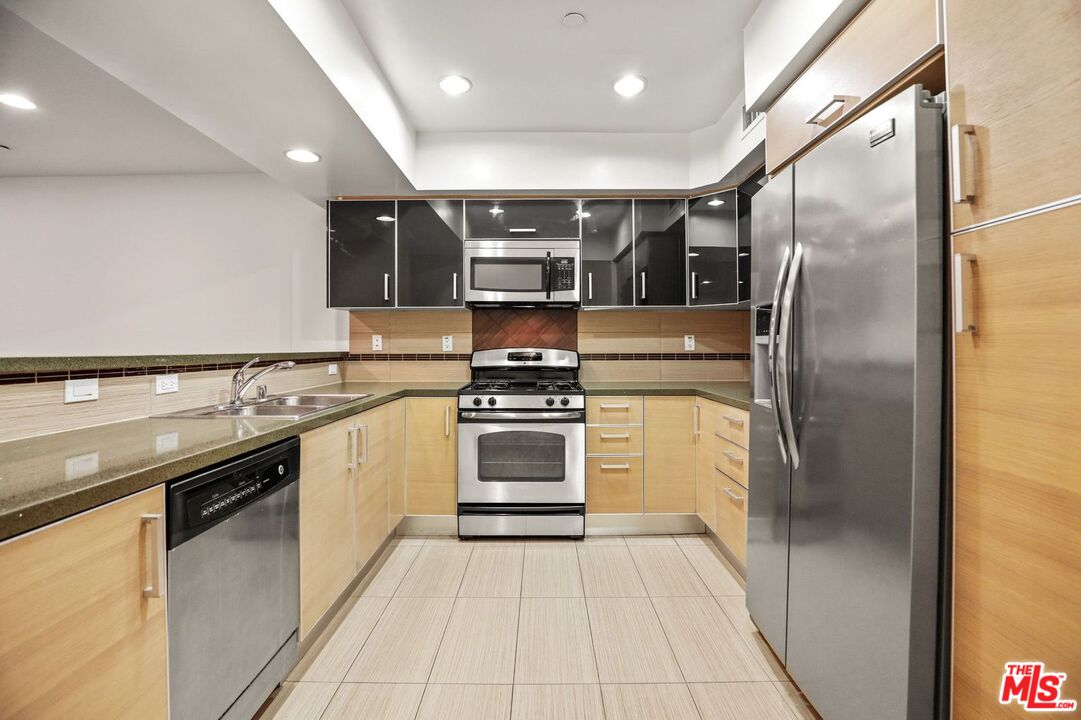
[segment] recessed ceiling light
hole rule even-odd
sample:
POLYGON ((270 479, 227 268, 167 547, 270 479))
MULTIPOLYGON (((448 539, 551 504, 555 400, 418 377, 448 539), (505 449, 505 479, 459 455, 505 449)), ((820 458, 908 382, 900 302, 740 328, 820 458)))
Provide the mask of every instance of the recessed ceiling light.
POLYGON ((376 221, 387 222, 394 222, 396 218, 386 215, 381 215, 376 217, 376 221))
POLYGON ((723 205, 725 201, 715 198, 711 200, 707 203, 707 204, 714 207, 723 205))
POLYGON ((645 79, 639 76, 630 74, 622 77, 613 83, 613 88, 619 95, 629 98, 637 95, 643 91, 646 83, 645 79))
POLYGON ((493 216, 497 216, 503 213, 504 211, 500 207, 496 206, 489 209, 489 211, 493 216))
POLYGON ((14 94, 0 94, 0 103, 7 105, 14 108, 29 110, 36 109, 37 105, 30 100, 22 96, 14 94))
POLYGON ((569 27, 577 27, 586 24, 586 18, 581 12, 569 12, 562 17, 562 25, 569 27))
POLYGON ((286 157, 294 161, 302 163, 315 163, 321 161, 321 156, 309 150, 297 148, 299 149, 291 149, 285 152, 286 157))
POLYGON ((456 96, 466 93, 471 89, 472 85, 471 81, 466 77, 459 75, 446 75, 439 82, 439 87, 446 93, 452 96, 456 96))

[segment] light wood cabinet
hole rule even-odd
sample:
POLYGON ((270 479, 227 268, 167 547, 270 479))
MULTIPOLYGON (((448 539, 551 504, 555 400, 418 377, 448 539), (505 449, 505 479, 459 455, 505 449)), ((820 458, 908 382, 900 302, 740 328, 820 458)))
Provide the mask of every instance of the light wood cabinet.
POLYGON ((388 405, 387 416, 387 447, 389 510, 388 528, 392 533, 405 515, 406 471, 405 400, 398 400, 388 405))
POLYGON ((698 431, 696 435, 695 461, 696 497, 696 513, 709 529, 716 531, 716 507, 714 467, 715 427, 721 406, 711 401, 699 398, 696 402, 698 417, 698 431))
MULTIPOLYGON (((766 166, 769 173, 774 173, 818 139, 870 104, 898 79, 933 54, 939 46, 936 0, 872 0, 792 84, 768 110, 766 122, 766 166)), ((977 6, 981 0, 967 0, 977 6)))
POLYGON ((446 398, 406 398, 406 512, 410 515, 455 515, 457 511, 457 424, 456 397, 446 398))
POLYGON ((645 399, 644 416, 644 505, 646 513, 692 513, 696 512, 695 451, 696 439, 694 430, 695 404, 696 398, 684 396, 667 397, 651 396, 645 399))
POLYGON ((748 491, 723 473, 715 470, 716 488, 717 525, 715 532, 742 565, 746 566, 748 491))
POLYGON ((621 513, 640 514, 643 510, 643 474, 642 457, 624 456, 622 457, 588 457, 586 461, 586 508, 589 513, 621 513))
MULTIPOLYGON (((1081 246, 1077 236, 1081 221, 1081 204, 954 236, 953 251, 975 255, 971 291, 961 300, 972 305, 977 332, 954 335, 955 414, 953 719, 988 720, 1022 717, 1021 708, 997 703, 1004 663, 1014 660, 1041 660, 1050 671, 1069 673, 1066 697, 1079 698, 1074 678, 1081 678, 1081 487, 1077 476, 1081 463, 1081 298, 1081 246)), ((1017 13, 995 2, 1006 17, 983 16, 987 24, 1010 21, 1017 13)), ((1019 24, 1014 31, 1027 35, 1029 28, 1019 24)), ((1032 48, 1033 60, 1042 56, 1042 49, 1032 48)), ((1028 178, 1039 186, 1042 172, 1028 178)), ((1044 13, 1063 6, 1050 2, 1044 13)))
POLYGON ((743 448, 749 448, 749 411, 743 410, 722 404, 716 422, 715 430, 717 435, 743 448))
POLYGON ((747 449, 741 447, 715 433, 714 438, 714 460, 715 468, 734 480, 745 488, 748 488, 748 477, 749 453, 747 449))
POLYGON ((145 593, 155 556, 164 564, 164 488, 159 486, 0 544, 0 718, 68 719, 73 718, 168 719, 166 600, 163 586, 149 598, 145 593), (156 520, 144 521, 146 515, 158 516, 156 520))
POLYGON ((373 556, 387 536, 389 511, 388 466, 388 406, 381 406, 356 417, 354 423, 354 432, 358 433, 358 456, 354 472, 356 485, 355 528, 356 556, 356 571, 360 570, 373 556))
POLYGON ((348 418, 305 433, 301 437, 301 462, 299 503, 300 525, 300 637, 304 638, 338 597, 355 575, 357 564, 355 529, 356 486, 352 472, 353 452, 351 432, 356 420, 348 418))
POLYGON ((609 427, 598 427, 588 426, 586 430, 586 450, 588 455, 609 454, 623 455, 628 454, 641 454, 643 449, 643 434, 641 426, 609 427))
POLYGON ((1017 2, 1009 0, 950 0, 945 3, 950 135, 954 192, 952 219, 955 230, 1081 194, 1081 180, 1076 165, 1081 146, 1078 124, 1081 113, 1081 5, 1074 0, 1046 0, 1042 2, 1017 2))
POLYGON ((588 397, 586 401, 587 419, 587 425, 640 425, 643 421, 643 398, 639 396, 621 396, 599 397, 588 397))

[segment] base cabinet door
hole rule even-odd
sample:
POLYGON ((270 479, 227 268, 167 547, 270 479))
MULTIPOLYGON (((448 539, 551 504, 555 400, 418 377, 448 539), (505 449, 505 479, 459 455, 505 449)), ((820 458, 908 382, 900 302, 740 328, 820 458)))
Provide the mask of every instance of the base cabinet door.
POLYGON ((388 480, 388 406, 382 406, 357 416, 354 423, 358 437, 358 455, 355 470, 356 494, 356 522, 355 526, 356 558, 356 571, 360 570, 372 557, 387 536, 388 530, 389 497, 388 480))
POLYGON ((709 529, 716 531, 716 484, 714 474, 714 436, 718 405, 709 400, 697 399, 695 409, 698 414, 695 453, 696 513, 709 529))
POLYGON ((406 398, 406 514, 411 515, 455 515, 457 511, 457 422, 456 398, 406 398))
POLYGON ((114 718, 128 720, 168 719, 166 603, 165 588, 153 570, 155 561, 165 571, 164 488, 159 486, 0 544, 0 718, 68 719, 75 718, 114 718))
POLYGON ((644 427, 645 461, 644 504, 646 513, 696 513, 695 454, 696 449, 695 422, 695 397, 646 397, 644 427))
POLYGON ((718 470, 715 473, 716 489, 717 525, 715 531, 718 536, 741 564, 746 565, 747 531, 747 507, 748 491, 723 473, 718 470))
POLYGON ((301 463, 299 504, 300 520, 300 576, 301 608, 300 635, 303 640, 354 577, 356 569, 355 519, 356 489, 352 472, 354 419, 350 418, 307 432, 301 436, 301 463))
POLYGON ((1018 704, 1000 705, 998 700, 1005 663, 1020 660, 1044 661, 1047 672, 1067 673, 1062 697, 1081 700, 1081 545, 1081 416, 1076 409, 1081 406, 1081 248, 1077 230, 1081 225, 1081 204, 954 236, 953 251, 974 255, 970 291, 960 298, 977 330, 954 335, 955 413, 953 660, 953 719, 988 720, 1029 717, 1018 704))
POLYGON ((405 411, 405 400, 397 400, 387 406, 387 449, 389 508, 388 532, 392 532, 399 525, 405 513, 406 462, 405 411))

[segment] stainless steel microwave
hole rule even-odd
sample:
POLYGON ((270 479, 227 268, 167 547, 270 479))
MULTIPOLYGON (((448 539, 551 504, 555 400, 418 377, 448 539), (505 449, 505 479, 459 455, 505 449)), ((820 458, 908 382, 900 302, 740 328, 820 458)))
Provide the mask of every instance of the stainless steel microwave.
POLYGON ((519 241, 479 240, 465 242, 465 302, 471 304, 522 304, 533 305, 546 304, 575 305, 580 302, 579 276, 580 272, 580 243, 576 240, 519 241))

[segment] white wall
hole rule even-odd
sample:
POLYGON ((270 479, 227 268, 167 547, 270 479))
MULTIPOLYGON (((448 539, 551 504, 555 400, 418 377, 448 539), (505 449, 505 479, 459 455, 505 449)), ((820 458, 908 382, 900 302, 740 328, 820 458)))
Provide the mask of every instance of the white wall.
POLYGON ((857 12, 866 4, 869 0, 763 0, 743 30, 745 92, 749 109, 764 111, 857 12))
POLYGON ((0 356, 117 355, 340 351, 348 348, 347 314, 325 308, 325 210, 260 173, 191 175, 0 178, 0 356))
POLYGON ((689 176, 688 187, 693 188, 715 183, 726 175, 760 143, 765 140, 765 117, 760 118, 744 132, 742 125, 743 94, 739 93, 717 122, 710 126, 693 132, 688 135, 689 176))
POLYGON ((417 190, 538 190, 683 189, 687 181, 687 135, 680 133, 590 133, 523 132, 451 133, 417 133, 417 190))

